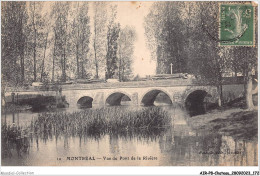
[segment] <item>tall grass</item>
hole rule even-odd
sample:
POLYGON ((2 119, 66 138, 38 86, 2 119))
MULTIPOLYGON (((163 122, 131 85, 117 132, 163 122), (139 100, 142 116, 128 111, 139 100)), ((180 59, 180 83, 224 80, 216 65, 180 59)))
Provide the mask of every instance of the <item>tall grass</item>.
POLYGON ((114 107, 112 108, 90 109, 85 111, 70 113, 47 113, 39 114, 38 119, 33 123, 34 132, 40 134, 44 131, 48 131, 57 135, 66 133, 66 134, 74 136, 76 135, 80 136, 93 135, 110 134, 114 134, 123 133, 128 131, 135 132, 145 131, 155 132, 169 124, 170 120, 169 114, 158 107, 148 108, 143 109, 139 110, 128 111, 119 107, 114 107))

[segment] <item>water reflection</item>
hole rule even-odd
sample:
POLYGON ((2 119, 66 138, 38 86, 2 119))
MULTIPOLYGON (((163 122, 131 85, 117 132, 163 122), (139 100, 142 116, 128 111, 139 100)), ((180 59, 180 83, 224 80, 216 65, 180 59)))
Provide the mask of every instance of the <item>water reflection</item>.
MULTIPOLYGON (((11 114, 12 122, 17 124, 17 126, 5 126, 13 136, 7 146, 1 148, 7 148, 10 150, 2 151, 2 164, 5 165, 152 165, 175 166, 256 166, 258 163, 258 145, 257 141, 236 140, 229 136, 224 136, 217 133, 211 133, 207 131, 199 132, 191 129, 187 122, 187 114, 181 109, 172 106, 162 108, 172 115, 172 125, 162 130, 153 130, 153 132, 147 130, 133 131, 123 131, 117 134, 113 133, 106 133, 91 135, 85 135, 76 131, 69 133, 66 130, 57 132, 55 127, 49 128, 51 124, 43 123, 43 127, 39 129, 32 129, 37 132, 33 134, 25 130, 22 135, 18 132, 20 128, 18 124, 29 124, 27 119, 22 119, 23 113, 15 114, 11 114), (80 157, 78 156, 93 157, 96 159, 91 161, 73 160, 73 161, 66 159, 69 157, 80 157), (125 158, 134 156, 135 158, 140 157, 140 160, 120 160, 120 157, 125 158), (103 159, 103 157, 116 157, 118 160, 108 161, 103 159), (144 160, 145 156, 157 158, 153 160, 144 160), (57 162, 57 157, 63 158, 57 162)), ((10 121, 4 115, 4 121, 10 121)), ((27 114, 31 119, 31 114, 27 114)))
POLYGON ((30 139, 29 132, 26 130, 25 130, 18 126, 12 126, 2 125, 1 132, 1 138, 2 152, 1 154, 2 158, 10 157, 14 157, 12 156, 15 155, 18 157, 21 157, 23 153, 28 154, 29 152, 30 146, 30 142, 29 137, 30 139))

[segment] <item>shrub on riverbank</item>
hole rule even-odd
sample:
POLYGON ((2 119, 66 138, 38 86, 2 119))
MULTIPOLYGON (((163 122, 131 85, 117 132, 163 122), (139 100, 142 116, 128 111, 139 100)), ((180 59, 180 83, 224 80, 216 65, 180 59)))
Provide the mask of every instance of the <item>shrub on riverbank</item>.
POLYGON ((17 100, 14 102, 8 102, 4 105, 6 106, 2 106, 2 113, 7 113, 20 112, 30 110, 33 112, 39 112, 46 111, 46 110, 50 111, 54 110, 58 108, 64 108, 68 107, 69 104, 67 102, 65 98, 65 96, 58 97, 59 98, 57 102, 57 97, 54 96, 49 96, 37 95, 35 96, 31 95, 25 96, 27 95, 19 95, 19 101, 17 100))

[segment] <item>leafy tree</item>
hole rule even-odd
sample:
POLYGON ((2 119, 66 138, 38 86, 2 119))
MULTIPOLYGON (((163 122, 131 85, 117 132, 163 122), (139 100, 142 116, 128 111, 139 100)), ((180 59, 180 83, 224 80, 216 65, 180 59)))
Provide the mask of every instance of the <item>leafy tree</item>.
POLYGON ((85 3, 75 2, 77 3, 73 3, 75 7, 74 7, 72 15, 73 21, 71 25, 71 35, 72 41, 71 48, 72 46, 71 52, 75 53, 76 63, 76 72, 77 78, 82 78, 86 76, 86 70, 85 72, 86 67, 84 67, 84 64, 87 63, 87 58, 86 58, 89 51, 90 33, 91 35, 89 23, 90 21, 90 17, 88 16, 89 6, 88 8, 88 3, 84 2, 85 3))
POLYGON ((107 34, 107 46, 106 65, 106 77, 107 79, 112 78, 114 78, 118 67, 117 65, 118 61, 117 53, 118 49, 118 41, 120 29, 120 24, 115 22, 116 16, 116 6, 111 6, 111 15, 109 19, 108 29, 107 34))
POLYGON ((240 65, 241 66, 244 79, 244 86, 246 102, 246 105, 248 109, 253 109, 254 107, 252 96, 252 91, 253 87, 252 82, 253 84, 253 70, 257 70, 257 48, 255 47, 235 47, 234 50, 234 56, 240 65))
POLYGON ((145 20, 145 27, 148 45, 152 51, 152 55, 157 61, 157 74, 164 73, 170 73, 170 64, 173 63, 173 72, 177 73, 182 72, 187 72, 186 63, 186 55, 184 51, 184 39, 183 41, 184 36, 182 32, 181 25, 182 27, 182 22, 180 18, 181 13, 180 12, 180 8, 178 8, 180 2, 156 2, 147 16, 145 20))
MULTIPOLYGON (((68 2, 55 2, 55 3, 52 10, 52 17, 55 21, 54 23, 55 43, 55 55, 56 59, 58 57, 60 58, 60 62, 59 67, 61 69, 61 73, 60 80, 63 82, 67 81, 66 80, 67 74, 66 76, 67 60, 69 44, 68 40, 69 40, 68 18, 68 14, 70 6, 70 3, 68 2)), ((54 62, 53 66, 54 68, 55 60, 54 62)), ((53 73, 53 79, 54 77, 54 71, 53 73)))
POLYGON ((132 27, 127 26, 121 30, 119 35, 118 44, 118 54, 119 60, 118 67, 118 76, 120 81, 125 81, 129 79, 132 74, 133 52, 134 54, 134 43, 136 40, 136 33, 134 28, 132 27))
POLYGON ((40 80, 42 83, 45 79, 46 81, 49 79, 48 76, 49 75, 48 72, 49 62, 51 62, 51 60, 48 60, 48 57, 50 57, 50 53, 46 50, 50 48, 50 45, 53 40, 52 33, 53 32, 49 29, 52 27, 51 21, 49 18, 49 14, 47 13, 43 13, 42 15, 41 13, 42 24, 41 22, 42 26, 40 32, 41 36, 40 37, 40 48, 42 52, 41 53, 42 60, 40 63, 40 80))
POLYGON ((2 76, 2 85, 8 85, 16 86, 24 81, 25 77, 25 66, 24 64, 26 40, 26 24, 28 18, 26 8, 26 2, 2 2, 1 11, 1 40, 2 76))
POLYGON ((29 18, 28 19, 28 35, 28 41, 27 39, 28 47, 28 57, 32 57, 34 59, 32 60, 33 66, 33 81, 37 81, 37 73, 41 73, 40 69, 37 68, 41 66, 40 57, 41 53, 40 50, 44 49, 45 42, 45 38, 43 30, 44 26, 44 22, 43 18, 41 14, 43 3, 41 2, 29 2, 28 11, 29 18))
POLYGON ((90 48, 89 47, 91 33, 90 30, 90 18, 88 15, 89 8, 87 3, 85 2, 84 2, 81 7, 80 12, 83 12, 79 14, 79 18, 80 26, 79 26, 81 33, 81 38, 80 42, 81 46, 81 64, 78 65, 81 65, 81 78, 86 78, 87 76, 87 72, 89 71, 85 70, 89 67, 87 64, 89 59, 87 58, 89 53, 90 48))
POLYGON ((99 79, 99 72, 101 68, 100 63, 104 62, 105 55, 106 49, 106 44, 105 46, 106 40, 105 42, 106 36, 106 28, 104 27, 106 23, 107 19, 106 18, 107 11, 106 13, 106 3, 104 2, 94 2, 93 5, 94 15, 93 20, 94 24, 93 25, 94 29, 93 40, 94 58, 95 71, 96 73, 95 78, 99 79))
POLYGON ((223 73, 227 70, 228 66, 227 64, 227 60, 230 56, 229 47, 223 48, 219 47, 218 34, 218 17, 219 11, 218 2, 201 2, 198 8, 203 9, 199 11, 200 19, 199 25, 196 29, 194 35, 196 35, 196 40, 201 42, 201 47, 194 51, 194 53, 198 53, 196 59, 191 60, 194 64, 193 68, 198 69, 197 73, 205 78, 207 83, 209 82, 217 87, 219 96, 219 106, 223 105, 223 96, 222 92, 223 78, 223 73))
POLYGON ((218 7, 216 3, 212 2, 212 4, 206 3, 201 3, 198 5, 193 6, 194 10, 191 9, 189 2, 165 2, 164 4, 156 3, 146 19, 146 28, 148 41, 149 45, 152 45, 157 57, 157 73, 169 73, 170 63, 173 63, 173 72, 188 72, 205 77, 204 81, 213 83, 218 87, 220 100, 219 103, 221 106, 222 92, 222 74, 225 69, 224 62, 225 64, 225 55, 219 55, 221 52, 218 46, 218 42, 214 41, 208 34, 208 32, 213 35, 215 35, 214 31, 205 31, 205 24, 214 28, 218 22, 216 13, 218 13, 218 7), (203 11, 199 9, 208 9, 203 11), (196 40, 196 44, 192 42, 196 40))
POLYGON ((117 53, 118 47, 118 41, 117 41, 119 36, 120 26, 118 23, 117 25, 115 25, 110 28, 109 28, 107 36, 107 41, 108 39, 107 45, 106 68, 106 78, 114 78, 118 67, 117 65, 118 61, 117 53))

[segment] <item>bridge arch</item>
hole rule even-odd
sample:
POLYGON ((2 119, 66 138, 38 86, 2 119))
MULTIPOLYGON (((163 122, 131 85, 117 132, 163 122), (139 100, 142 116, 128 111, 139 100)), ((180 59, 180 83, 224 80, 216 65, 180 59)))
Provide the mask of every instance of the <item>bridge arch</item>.
POLYGON ((127 93, 120 91, 117 91, 110 93, 105 100, 105 103, 108 105, 113 106, 117 106, 121 105, 121 102, 124 101, 131 101, 131 96, 127 93))
POLYGON ((195 90, 189 91, 189 93, 187 93, 184 99, 184 101, 185 107, 189 114, 192 116, 203 114, 206 112, 206 107, 205 98, 208 97, 212 97, 208 92, 207 90, 203 89, 199 89, 195 90))
POLYGON ((77 102, 77 106, 80 108, 92 108, 92 106, 93 98, 89 96, 82 96, 84 97, 79 98, 77 102))
POLYGON ((148 90, 142 97, 141 100, 141 104, 143 104, 145 106, 150 106, 154 105, 154 103, 158 94, 162 93, 162 94, 166 95, 167 98, 168 96, 168 103, 166 104, 172 104, 173 102, 170 94, 166 91, 161 89, 155 88, 153 89, 148 90))

